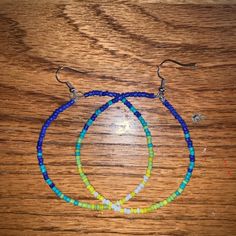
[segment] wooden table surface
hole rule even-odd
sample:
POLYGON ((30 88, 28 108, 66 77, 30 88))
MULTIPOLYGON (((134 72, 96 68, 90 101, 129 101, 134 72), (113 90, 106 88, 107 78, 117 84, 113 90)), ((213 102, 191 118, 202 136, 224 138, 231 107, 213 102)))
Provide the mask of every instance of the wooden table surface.
MULTIPOLYGON (((236 86, 235 82, 236 46, 236 5, 166 5, 155 3, 139 3, 124 1, 120 4, 114 2, 99 4, 94 2, 64 1, 0 1, 1 32, 0 37, 0 82, 1 98, 0 133, 1 141, 0 176, 0 235, 177 235, 236 235, 236 187, 235 183, 236 123, 236 86), (69 79, 78 90, 84 92, 97 89, 120 92, 135 91, 157 92, 160 81, 156 74, 157 65, 168 57, 185 63, 196 62, 196 69, 185 68, 169 63, 163 67, 161 73, 166 79, 166 97, 182 116, 189 126, 196 152, 196 166, 191 181, 181 196, 172 203, 152 213, 143 215, 125 215, 109 211, 97 212, 78 208, 57 198, 44 182, 40 173, 36 156, 36 144, 40 129, 45 119, 59 106, 69 100, 67 87, 55 81, 55 71, 58 65, 66 65, 79 69, 79 73, 63 71, 61 76, 64 80, 69 79), (203 119, 196 123, 192 121, 193 114, 201 114, 203 119)), ((148 156, 145 136, 141 126, 133 115, 119 102, 102 114, 89 130, 82 147, 82 161, 84 169, 94 186, 110 200, 118 200, 135 188, 145 172, 148 156)), ((188 163, 188 153, 180 126, 162 105, 159 100, 135 99, 130 99, 148 122, 152 133, 155 152, 154 166, 151 178, 144 190, 125 206, 140 207, 162 200, 177 188, 185 174, 188 163)), ((98 107, 108 100, 108 98, 91 97, 80 99, 76 105, 63 113, 49 129, 45 139, 44 152, 45 162, 50 176, 61 190, 72 197, 93 203, 98 203, 85 188, 77 172, 74 154, 75 141, 85 122, 98 107)))

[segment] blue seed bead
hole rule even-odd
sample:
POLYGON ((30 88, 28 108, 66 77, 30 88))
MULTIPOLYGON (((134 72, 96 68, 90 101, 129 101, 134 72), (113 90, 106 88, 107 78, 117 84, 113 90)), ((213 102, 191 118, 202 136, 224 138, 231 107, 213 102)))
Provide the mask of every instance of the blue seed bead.
POLYGON ((92 95, 89 95, 92 93, 90 92, 86 92, 85 94, 84 92, 84 97, 88 97, 92 95))
POLYGON ((137 95, 137 97, 144 97, 144 94, 142 92, 138 92, 137 95))
POLYGON ((156 95, 153 93, 152 93, 148 96, 151 98, 156 98, 156 95))
POLYGON ((190 138, 186 138, 186 142, 191 142, 191 139, 190 138))
POLYGON ((119 101, 119 97, 118 96, 112 99, 113 104, 114 103, 118 102, 119 101))
POLYGON ((192 173, 193 169, 189 168, 188 169, 188 173, 192 173))
POLYGON ((47 172, 44 172, 43 175, 45 181, 49 179, 47 172))
POLYGON ((89 127, 89 125, 85 124, 83 129, 87 131, 89 127))
POLYGON ((102 112, 108 108, 109 106, 109 104, 108 103, 104 104, 104 105, 100 107, 100 109, 102 112))
POLYGON ((96 117, 97 119, 97 114, 95 113, 91 116, 91 120, 94 121, 95 121, 96 117))
POLYGON ((42 145, 43 141, 40 137, 40 140, 38 140, 37 144, 40 148, 42 145))
POLYGON ((189 132, 189 130, 183 130, 184 132, 184 134, 189 132))
POLYGON ((51 189, 52 188, 55 186, 55 185, 56 184, 52 183, 49 185, 51 189))
POLYGON ((176 191, 175 193, 178 197, 180 195, 179 191, 176 191))
POLYGON ((150 143, 149 142, 148 147, 153 147, 153 145, 154 144, 150 143))
POLYGON ((188 148, 191 148, 192 147, 192 143, 188 143, 188 148))
POLYGON ((111 92, 110 93, 110 97, 115 97, 121 95, 119 93, 111 92))
POLYGON ((43 165, 44 163, 42 158, 38 158, 38 163, 39 165, 43 165))
POLYGON ((134 114, 135 116, 139 118, 141 116, 140 112, 136 111, 134 114))
POLYGON ((129 108, 133 107, 132 106, 132 104, 128 101, 126 99, 122 99, 122 102, 129 108))

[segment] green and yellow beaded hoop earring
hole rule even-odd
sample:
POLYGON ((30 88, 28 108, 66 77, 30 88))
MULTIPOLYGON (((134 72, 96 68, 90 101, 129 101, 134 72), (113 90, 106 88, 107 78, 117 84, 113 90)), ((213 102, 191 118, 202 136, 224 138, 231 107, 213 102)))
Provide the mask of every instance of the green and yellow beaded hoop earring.
POLYGON ((116 92, 100 91, 94 90, 81 95, 68 81, 64 82, 60 80, 58 75, 59 71, 66 67, 59 67, 56 73, 56 78, 58 81, 67 85, 71 94, 72 99, 54 111, 51 116, 47 119, 42 127, 37 144, 37 154, 39 166, 42 174, 45 181, 58 197, 77 206, 94 210, 112 209, 112 210, 127 214, 134 213, 144 213, 151 212, 168 204, 181 194, 190 180, 194 168, 195 160, 194 148, 190 136, 188 128, 185 122, 173 107, 166 99, 164 96, 165 89, 164 84, 165 79, 160 74, 160 67, 166 62, 172 62, 182 66, 195 66, 195 63, 186 64, 180 63, 174 60, 166 59, 158 66, 157 74, 161 79, 161 85, 157 94, 152 93, 140 92, 114 93, 116 92), (129 108, 129 109, 138 119, 142 125, 147 138, 147 142, 149 154, 147 169, 142 181, 138 185, 134 191, 133 191, 125 197, 115 203, 105 198, 102 194, 97 192, 90 182, 83 170, 82 164, 80 158, 80 152, 82 141, 87 131, 99 115, 113 104, 120 101, 129 108), (176 190, 167 198, 159 202, 152 204, 148 207, 140 208, 125 208, 121 206, 141 191, 150 177, 151 173, 154 154, 151 135, 146 122, 140 113, 127 99, 129 97, 141 97, 151 99, 159 98, 162 103, 169 111, 179 123, 182 128, 185 140, 189 150, 189 164, 186 175, 181 183, 176 190), (84 126, 84 127, 76 143, 76 150, 75 152, 78 171, 86 187, 95 198, 101 200, 101 204, 90 204, 73 199, 67 196, 60 191, 49 177, 43 159, 43 143, 46 132, 52 121, 56 119, 60 113, 72 106, 81 97, 88 97, 90 96, 105 96, 112 97, 112 99, 99 108, 91 117, 84 126))

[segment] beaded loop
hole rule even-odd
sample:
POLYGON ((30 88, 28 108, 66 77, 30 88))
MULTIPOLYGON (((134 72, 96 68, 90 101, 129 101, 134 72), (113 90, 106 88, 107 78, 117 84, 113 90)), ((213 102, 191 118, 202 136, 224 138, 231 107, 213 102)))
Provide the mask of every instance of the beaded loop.
POLYGON ((113 98, 105 104, 98 109, 94 113, 84 126, 76 143, 76 148, 75 152, 76 160, 77 165, 80 176, 86 187, 95 198, 101 200, 103 204, 108 205, 114 210, 118 211, 120 205, 122 205, 134 197, 143 189, 147 182, 150 177, 152 169, 153 163, 154 154, 152 140, 151 133, 146 122, 142 116, 126 98, 121 99, 122 103, 127 106, 132 113, 137 117, 143 127, 144 131, 146 135, 148 148, 149 153, 148 164, 145 175, 144 175, 143 179, 135 189, 135 190, 128 194, 123 199, 119 200, 115 204, 111 201, 105 198, 101 193, 97 192, 93 185, 91 184, 83 170, 80 158, 81 153, 80 151, 82 142, 89 128, 93 123, 99 115, 111 106, 119 101, 117 98, 113 98))
MULTIPOLYGON (((185 140, 187 144, 189 151, 189 156, 190 162, 184 179, 181 183, 176 191, 172 193, 169 197, 162 201, 153 204, 148 207, 140 208, 124 208, 120 206, 117 210, 122 213, 128 214, 131 213, 135 213, 137 214, 150 212, 160 208, 166 205, 178 197, 183 191, 190 180, 195 164, 195 154, 193 145, 191 140, 189 131, 187 126, 185 122, 169 102, 165 99, 162 103, 170 112, 174 117, 180 124, 182 128, 184 135, 185 140)), ((42 174, 45 181, 58 197, 77 206, 78 206, 95 210, 112 209, 110 205, 96 204, 90 204, 78 201, 71 198, 64 194, 60 191, 49 177, 44 163, 43 156, 43 150, 42 148, 45 135, 47 130, 50 125, 58 116, 62 112, 67 109, 75 103, 74 99, 71 100, 54 111, 51 116, 47 119, 42 127, 39 137, 37 145, 37 154, 40 170, 42 174)), ((109 92, 97 91, 91 91, 83 95, 86 97, 89 93, 91 97, 92 96, 113 96, 115 100, 123 98, 136 96, 139 97, 153 98, 157 97, 153 94, 142 92, 134 92, 121 94, 109 92)))

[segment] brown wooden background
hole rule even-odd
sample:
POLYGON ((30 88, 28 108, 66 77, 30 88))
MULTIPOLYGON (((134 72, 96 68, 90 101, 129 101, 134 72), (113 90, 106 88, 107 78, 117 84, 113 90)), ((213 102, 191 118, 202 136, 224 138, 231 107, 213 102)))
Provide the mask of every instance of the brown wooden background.
MULTIPOLYGON (((0 37, 0 62, 1 118, 0 129, 1 139, 0 176, 0 235, 180 235, 236 235, 235 185, 236 121, 235 69, 236 57, 236 5, 170 5, 128 2, 116 3, 112 1, 101 4, 91 2, 67 1, 0 1, 1 32, 0 37), (43 181, 38 166, 36 156, 36 144, 40 128, 45 120, 55 108, 68 100, 68 92, 66 87, 56 82, 54 72, 58 65, 65 64, 79 69, 81 73, 76 74, 63 72, 62 77, 67 78, 82 92, 94 89, 101 89, 121 92, 130 91, 156 92, 160 82, 156 75, 156 65, 166 58, 170 58, 185 62, 196 62, 198 67, 193 70, 169 64, 163 68, 162 73, 167 79, 167 89, 166 96, 188 123, 196 150, 196 167, 190 183, 182 195, 176 201, 154 213, 143 215, 124 215, 107 211, 101 212, 94 212, 76 207, 59 200, 43 181), (192 115, 197 113, 203 114, 206 118, 198 123, 192 123, 192 115)), ((87 134, 82 151, 82 160, 85 170, 95 187, 110 199, 117 200, 133 189, 143 176, 147 161, 147 153, 145 137, 140 125, 128 110, 121 104, 116 104, 101 116, 87 134)), ((175 190, 185 174, 188 162, 188 156, 181 130, 177 123, 162 106, 158 100, 130 99, 149 123, 153 138, 156 154, 152 176, 145 189, 126 206, 146 206, 167 196, 175 190)), ((73 107, 60 116, 50 128, 46 137, 45 148, 45 161, 51 178, 66 194, 84 201, 96 202, 85 189, 76 171, 74 152, 75 141, 85 122, 96 108, 103 104, 108 98, 93 98, 81 100, 73 107)))

